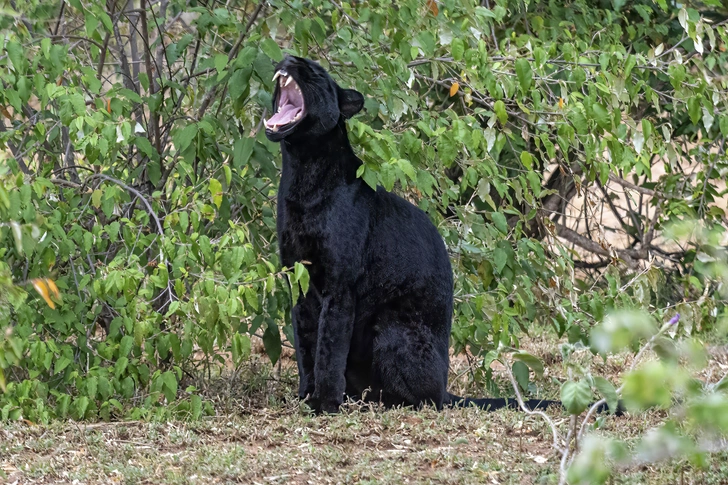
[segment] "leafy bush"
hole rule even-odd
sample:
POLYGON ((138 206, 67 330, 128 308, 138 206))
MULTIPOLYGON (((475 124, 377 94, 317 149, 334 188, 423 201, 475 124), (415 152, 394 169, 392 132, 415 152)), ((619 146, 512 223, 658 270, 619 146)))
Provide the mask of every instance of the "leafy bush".
MULTIPOLYGON (((544 0, 341 2, 233 1, 220 5, 174 0, 138 4, 74 0, 57 4, 21 0, 0 12, 2 144, 6 167, 0 171, 0 326, 3 337, 0 363, 8 382, 0 401, 2 417, 101 419, 171 412, 196 417, 211 411, 192 388, 180 389, 181 378, 223 365, 227 354, 237 366, 249 357, 251 336, 261 337, 273 363, 281 353, 281 333, 292 342, 288 317, 292 299, 309 286, 305 265, 281 269, 275 239, 275 198, 279 167, 278 146, 265 140, 260 124, 270 111, 273 66, 286 52, 316 58, 342 82, 366 94, 365 112, 349 122, 350 137, 364 163, 359 175, 368 183, 399 192, 423 208, 437 224, 451 252, 456 278, 456 306, 452 338, 455 351, 469 350, 479 357, 478 381, 491 378, 490 364, 535 324, 550 325, 570 342, 563 354, 585 348, 609 352, 654 334, 635 332, 635 319, 601 333, 590 330, 614 309, 643 309, 662 322, 680 312, 679 334, 689 336, 726 318, 726 294, 714 291, 725 283, 726 173, 728 11, 716 1, 672 3, 648 0, 548 2, 544 0), (36 278, 52 278, 63 299, 54 309, 15 286, 36 278), (711 238, 679 239, 693 219, 711 238)), ((593 390, 612 399, 614 390, 584 369, 564 390, 578 412, 593 390)), ((533 357, 518 353, 517 378, 523 389, 540 366, 533 357)))

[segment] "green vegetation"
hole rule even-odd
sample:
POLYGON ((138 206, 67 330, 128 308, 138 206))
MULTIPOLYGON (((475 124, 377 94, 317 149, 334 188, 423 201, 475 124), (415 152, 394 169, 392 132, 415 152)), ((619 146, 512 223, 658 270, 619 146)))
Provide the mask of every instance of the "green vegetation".
MULTIPOLYGON (((350 137, 364 163, 360 177, 398 192, 427 211, 448 244, 455 270, 456 302, 452 339, 454 353, 469 355, 471 367, 461 375, 474 394, 561 396, 570 412, 581 414, 596 397, 613 405, 619 392, 632 409, 671 408, 657 441, 702 465, 728 426, 724 375, 702 371, 716 354, 705 351, 704 341, 725 343, 727 254, 728 10, 720 0, 631 0, 337 1, 233 0, 224 4, 182 0, 126 2, 12 0, 0 7, 0 384, 0 419, 48 423, 57 419, 102 420, 198 419, 221 412, 207 391, 217 375, 242 376, 258 338, 274 366, 291 342, 290 301, 309 286, 305 264, 280 268, 275 233, 275 199, 279 164, 278 147, 265 139, 260 126, 270 109, 273 65, 287 52, 317 59, 345 86, 355 87, 367 97, 364 113, 349 121, 350 137), (547 327, 560 339, 540 356, 518 350, 525 335, 542 335, 547 327), (625 375, 606 373, 592 355, 624 361, 625 375)), ((610 470, 592 463, 632 455, 616 434, 614 442, 594 441, 571 467, 571 482, 605 480, 610 470)), ((583 441, 593 425, 574 421, 557 435, 561 480, 572 460, 575 440, 583 441)))

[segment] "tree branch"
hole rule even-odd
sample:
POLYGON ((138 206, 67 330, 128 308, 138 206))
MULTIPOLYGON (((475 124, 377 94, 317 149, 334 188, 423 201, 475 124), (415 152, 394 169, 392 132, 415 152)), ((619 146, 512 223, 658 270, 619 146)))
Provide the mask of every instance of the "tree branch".
MULTIPOLYGON (((228 54, 228 62, 232 60, 237 54, 243 42, 256 20, 267 4, 266 0, 262 0, 258 5, 252 14, 244 30, 240 35, 228 54)), ((217 91, 217 85, 215 85, 205 95, 201 103, 200 109, 196 118, 198 121, 201 119, 211 103, 217 91)))
POLYGON ((631 267, 635 264, 633 260, 637 259, 642 260, 648 259, 650 253, 645 247, 638 250, 632 249, 627 249, 605 248, 596 242, 563 225, 554 223, 556 230, 556 235, 592 253, 605 257, 610 257, 616 256, 622 259, 631 267))
POLYGON ((656 197, 660 199, 664 199, 664 197, 658 194, 653 190, 636 185, 622 178, 615 176, 617 175, 609 174, 609 180, 614 182, 624 187, 635 191, 648 196, 656 197))

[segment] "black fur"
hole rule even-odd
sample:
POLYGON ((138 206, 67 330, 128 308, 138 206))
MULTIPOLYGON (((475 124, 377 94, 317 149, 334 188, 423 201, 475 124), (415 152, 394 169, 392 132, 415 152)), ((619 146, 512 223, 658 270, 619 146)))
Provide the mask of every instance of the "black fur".
MULTIPOLYGON (((360 163, 348 140, 345 119, 362 110, 364 98, 358 91, 341 89, 323 68, 311 60, 288 56, 276 68, 291 76, 303 94, 305 114, 299 122, 265 131, 270 140, 281 142, 283 166, 279 190, 277 227, 282 263, 289 268, 300 261, 309 261, 310 289, 295 305, 292 316, 299 373, 299 394, 315 411, 336 412, 345 396, 357 399, 364 397, 391 406, 433 404, 437 407, 472 405, 493 409, 515 405, 512 399, 464 399, 447 393, 449 339, 453 309, 453 279, 449 258, 440 234, 424 212, 396 195, 381 189, 373 190, 355 175, 360 163)), ((528 406, 541 409, 555 402, 530 400, 528 406)), ((273 113, 277 113, 281 87, 275 87, 273 113)))

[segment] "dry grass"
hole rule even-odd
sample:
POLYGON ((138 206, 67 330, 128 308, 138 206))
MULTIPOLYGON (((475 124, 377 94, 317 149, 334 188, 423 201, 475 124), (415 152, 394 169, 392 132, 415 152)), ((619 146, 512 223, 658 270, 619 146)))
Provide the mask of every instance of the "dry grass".
MULTIPOLYGON (((220 377, 204 390, 214 402, 219 415, 196 422, 132 422, 83 424, 60 421, 45 427, 14 422, 0 425, 0 483, 72 483, 95 484, 118 483, 175 483, 326 484, 351 483, 526 484, 557 483, 558 458, 550 448, 550 433, 542 421, 508 409, 490 413, 475 408, 443 411, 402 409, 386 410, 351 403, 340 415, 313 417, 293 398, 295 378, 293 362, 286 358, 279 372, 258 356, 235 381, 220 377)), ((728 483, 727 454, 711 456, 706 469, 696 470, 686 461, 663 463, 622 474, 611 483, 654 483, 716 484, 728 483)), ((550 361, 549 375, 537 382, 540 397, 553 397, 559 392, 555 378, 562 378, 563 370, 553 337, 538 336, 524 342, 526 349, 550 361)), ((600 431, 607 435, 633 440, 662 421, 666 415, 657 412, 618 418, 608 417, 600 431)), ((615 376, 630 362, 627 358, 606 363, 602 369, 615 376)), ((548 410, 563 430, 567 422, 559 409, 548 410)), ((454 373, 462 374, 467 362, 464 358, 453 360, 454 373)), ((483 394, 467 387, 462 378, 454 390, 483 394)), ((722 355, 710 365, 721 367, 725 361, 722 355)))

